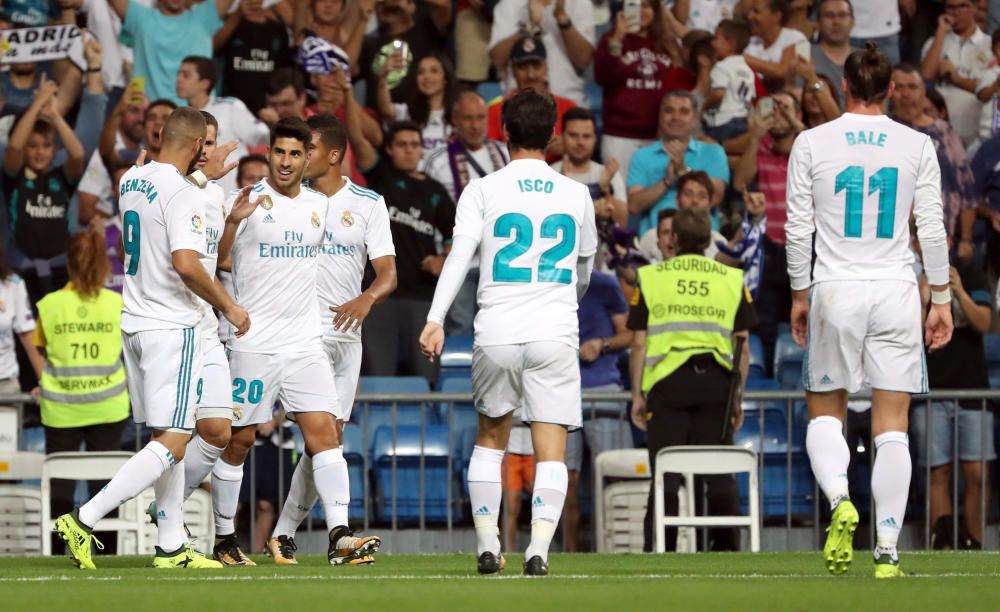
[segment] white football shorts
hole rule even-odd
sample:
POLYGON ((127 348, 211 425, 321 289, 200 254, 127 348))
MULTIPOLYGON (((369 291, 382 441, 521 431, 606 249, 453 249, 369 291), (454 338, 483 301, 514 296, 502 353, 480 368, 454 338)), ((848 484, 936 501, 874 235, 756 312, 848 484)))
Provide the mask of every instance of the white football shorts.
POLYGON ((332 369, 337 396, 340 403, 342 416, 337 417, 346 422, 350 420, 359 380, 362 360, 362 342, 342 342, 323 338, 323 348, 332 369))
POLYGON ((816 284, 811 289, 806 353, 803 368, 804 389, 814 392, 826 392, 845 389, 850 393, 859 392, 867 382, 873 389, 911 393, 927 392, 927 375, 922 333, 921 305, 917 284, 903 281, 880 280, 876 281, 829 281, 816 284))
POLYGON ((194 328, 179 328, 175 329, 148 330, 131 333, 122 332, 124 361, 134 420, 154 429, 177 431, 189 431, 193 429, 198 405, 197 387, 201 372, 202 354, 200 333, 194 328))
POLYGON ((473 353, 472 378, 474 404, 478 412, 490 418, 499 418, 523 406, 523 419, 525 423, 539 422, 563 425, 572 430, 579 428, 582 422, 581 401, 581 386, 578 349, 563 343, 552 341, 542 341, 511 345, 475 346, 473 353))
POLYGON ((233 419, 232 384, 229 363, 225 350, 218 338, 203 338, 203 357, 201 375, 199 379, 197 388, 199 401, 199 406, 196 419, 213 418, 233 419))
POLYGON ((240 427, 264 423, 272 420, 274 401, 280 401, 288 417, 293 420, 296 412, 328 412, 340 419, 341 407, 337 397, 332 370, 324 352, 318 348, 312 351, 297 353, 266 354, 234 351, 230 352, 230 367, 232 379, 232 402, 234 413, 234 426, 240 427))

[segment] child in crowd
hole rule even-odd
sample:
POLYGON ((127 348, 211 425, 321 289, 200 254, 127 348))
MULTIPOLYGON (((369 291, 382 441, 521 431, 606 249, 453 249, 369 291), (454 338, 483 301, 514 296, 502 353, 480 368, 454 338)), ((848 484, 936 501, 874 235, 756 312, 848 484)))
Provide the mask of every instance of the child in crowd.
POLYGON ((742 54, 750 39, 750 30, 747 24, 728 19, 720 22, 712 39, 712 45, 716 60, 709 77, 709 89, 704 104, 704 113, 705 133, 721 143, 746 133, 748 107, 753 101, 756 95, 754 74, 742 54))

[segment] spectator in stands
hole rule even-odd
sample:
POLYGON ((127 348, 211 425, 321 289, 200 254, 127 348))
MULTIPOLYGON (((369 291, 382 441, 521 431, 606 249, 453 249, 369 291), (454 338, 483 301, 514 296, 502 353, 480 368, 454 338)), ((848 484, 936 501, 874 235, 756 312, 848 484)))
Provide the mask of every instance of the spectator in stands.
MULTIPOLYGON (((574 101, 560 96, 548 90, 547 85, 549 70, 546 46, 542 43, 540 38, 523 35, 514 45, 509 53, 510 61, 510 71, 516 83, 516 89, 512 91, 503 99, 492 102, 488 110, 488 134, 490 138, 502 142, 506 141, 501 119, 501 115, 504 102, 518 92, 525 89, 533 89, 550 93, 555 101, 557 109, 557 120, 554 136, 561 136, 561 123, 564 112, 577 105, 574 101)), ((562 158, 563 152, 561 139, 555 137, 546 152, 550 162, 562 158)))
POLYGON ((504 456, 501 475, 504 494, 504 541, 506 550, 518 550, 517 544, 518 526, 523 495, 533 493, 535 470, 535 460, 530 428, 522 422, 522 412, 519 407, 512 415, 513 423, 508 440, 507 451, 504 456))
MULTIPOLYGON (((308 21, 308 28, 313 35, 318 36, 332 44, 339 46, 347 50, 349 45, 348 40, 359 30, 357 48, 359 52, 368 23, 368 20, 374 10, 374 0, 368 0, 349 2, 342 0, 308 0, 308 12, 305 16, 308 21)), ((354 54, 355 62, 358 56, 354 54)))
POLYGON ((258 111, 258 117, 265 123, 270 126, 282 119, 292 117, 305 119, 306 96, 304 80, 300 71, 296 68, 287 67, 278 69, 272 74, 265 92, 266 105, 258 111))
MULTIPOLYGON (((143 122, 143 127, 145 134, 142 150, 146 152, 146 159, 157 161, 162 143, 162 129, 167 119, 176 106, 172 101, 163 99, 153 101, 146 107, 143 122)), ((134 161, 133 152, 127 149, 117 149, 116 144, 119 123, 123 115, 116 110, 105 123, 102 131, 99 152, 106 167, 116 166, 129 161, 134 161)))
POLYGON ((685 68, 673 38, 667 35, 663 22, 664 8, 659 0, 642 0, 638 33, 630 33, 623 12, 617 13, 613 29, 601 38, 594 56, 594 74, 596 82, 603 87, 603 112, 604 118, 601 147, 603 157, 617 159, 622 175, 627 176, 631 158, 635 151, 654 142, 657 136, 657 118, 662 97, 668 91, 676 89, 692 89, 695 84, 693 75, 685 68))
MULTIPOLYGON (((406 78, 415 81, 415 86, 404 88, 410 94, 401 104, 392 102, 387 78, 388 74, 402 66, 402 54, 393 54, 386 63, 379 82, 378 109, 384 122, 412 120, 422 127, 423 152, 421 168, 425 165, 430 153, 446 145, 450 136, 453 122, 452 111, 457 95, 457 82, 449 59, 443 54, 429 54, 418 62, 416 70, 406 78)), ((483 103, 483 136, 485 136, 485 103, 483 103)))
POLYGON ((700 30, 713 33, 721 19, 744 18, 749 4, 748 0, 673 0, 673 16, 690 30, 700 30))
MULTIPOLYGON (((287 0, 265 9, 262 0, 240 0, 237 9, 226 16, 222 27, 213 36, 213 48, 222 61, 221 82, 221 96, 240 100, 254 117, 266 103, 264 92, 274 70, 293 64, 292 51, 288 34, 293 18, 292 2, 287 0)), ((227 129, 223 127, 223 138, 229 138, 227 129)), ((214 114, 215 110, 205 109, 214 114)))
MULTIPOLYGON (((840 107, 844 105, 844 97, 840 85, 843 75, 844 62, 853 49, 851 45, 851 32, 855 24, 853 7, 850 0, 820 0, 817 9, 818 16, 817 23, 819 36, 818 41, 811 46, 811 57, 818 77, 826 77, 825 82, 829 86, 840 107)), ((810 91, 807 83, 806 91, 810 91)))
POLYGON ((810 19, 810 12, 812 8, 813 0, 788 0, 789 7, 786 22, 787 27, 797 30, 803 34, 809 40, 815 39, 818 24, 810 19))
MULTIPOLYGON (((1000 91, 1000 29, 996 29, 991 39, 993 58, 989 66, 981 70, 975 75, 976 83, 975 89, 978 99, 983 103, 978 125, 977 140, 976 146, 989 139, 1000 131, 1000 99, 998 95, 1000 91)), ((970 146, 969 153, 973 152, 970 146)))
POLYGON ((600 220, 609 221, 624 227, 627 223, 627 210, 625 182, 618 170, 619 164, 616 159, 605 156, 605 165, 592 160, 596 144, 596 118, 592 112, 584 108, 577 107, 568 110, 563 116, 562 121, 563 159, 550 165, 555 170, 588 186, 595 208, 595 216, 600 220))
POLYGON ((577 104, 586 104, 583 73, 593 60, 595 37, 592 2, 559 0, 499 0, 492 15, 494 20, 489 45, 489 55, 494 66, 501 75, 507 75, 506 84, 509 91, 514 85, 507 69, 509 60, 513 60, 513 50, 525 35, 538 39, 550 53, 549 64, 551 71, 549 75, 549 87, 554 94, 567 98, 577 104))
POLYGON ((975 181, 976 195, 982 202, 979 207, 979 215, 985 218, 988 222, 986 229, 986 241, 988 262, 994 273, 1000 270, 1000 134, 984 142, 975 153, 970 165, 975 181))
POLYGON ((716 61, 709 75, 709 89, 705 94, 703 117, 707 135, 723 144, 746 133, 747 129, 747 109, 756 97, 755 76, 742 53, 747 46, 750 36, 750 29, 745 23, 727 19, 721 21, 717 27, 712 43, 716 61))
MULTIPOLYGON (((212 93, 216 85, 217 76, 214 61, 207 57, 187 56, 182 61, 176 77, 176 91, 178 96, 190 106, 211 114, 219 123, 218 142, 236 140, 237 147, 233 154, 236 160, 247 154, 248 150, 269 144, 270 130, 266 123, 257 119, 240 99, 229 97, 216 97, 212 93)), ((219 180, 226 193, 235 189, 235 177, 230 173, 219 180)))
POLYGON ((789 13, 788 0, 752 0, 749 16, 753 36, 744 53, 749 66, 764 77, 767 90, 774 93, 783 87, 786 79, 790 76, 792 63, 795 59, 795 43, 808 40, 801 32, 784 26, 789 13))
POLYGON ((237 188, 242 189, 248 186, 252 186, 268 175, 268 165, 267 158, 260 154, 251 154, 240 159, 237 168, 237 188))
MULTIPOLYGON (((924 113, 936 120, 942 120, 949 123, 949 117, 945 100, 937 89, 925 90, 925 95, 926 101, 924 105, 924 113)), ((971 148, 967 152, 974 153, 971 148)))
POLYGON ((40 378, 44 362, 32 342, 32 334, 36 327, 36 323, 25 282, 9 267, 7 258, 0 245, 0 300, 5 306, 0 312, 0 394, 16 394, 22 391, 19 379, 20 371, 15 339, 21 344, 36 375, 40 378))
POLYGON ((876 43, 889 57, 893 64, 898 64, 901 60, 900 42, 899 37, 901 29, 901 12, 909 17, 914 17, 917 0, 908 0, 873 2, 861 0, 852 2, 855 15, 855 22, 851 32, 851 46, 857 48, 863 48, 866 42, 870 40, 876 43))
POLYGON ((485 2, 481 0, 457 0, 454 34, 457 78, 467 87, 472 87, 488 79, 491 65, 487 49, 490 37, 493 7, 495 2, 485 2))
POLYGON ((692 170, 703 170, 711 176, 715 188, 712 206, 716 206, 720 203, 730 176, 726 153, 720 145, 702 142, 692 137, 698 122, 698 107, 692 93, 684 90, 675 90, 665 94, 660 107, 659 127, 662 140, 639 150, 633 155, 627 180, 629 213, 639 216, 639 235, 655 227, 658 212, 664 208, 676 208, 676 179, 692 170))
POLYGON ((945 13, 939 17, 937 30, 934 37, 925 43, 922 51, 921 74, 925 80, 938 83, 937 87, 947 103, 952 126, 965 146, 971 145, 976 138, 983 103, 976 96, 976 75, 985 70, 993 59, 990 37, 979 29, 975 21, 975 7, 972 0, 945 0, 945 13))
POLYGON ((660 257, 656 262, 666 261, 677 255, 673 236, 673 217, 677 214, 677 209, 666 209, 661 211, 658 218, 657 235, 657 247, 660 257))
POLYGON ((84 171, 85 153, 82 143, 56 108, 57 83, 43 78, 38 91, 31 105, 14 126, 4 158, 3 190, 9 209, 10 230, 13 244, 19 253, 21 271, 32 303, 64 284, 68 280, 65 255, 69 240, 69 230, 77 215, 71 208, 72 195, 84 171), (67 152, 65 163, 54 166, 57 137, 67 152))
POLYGON ((827 102, 822 99, 825 94, 831 94, 835 91, 841 91, 839 84, 841 81, 831 81, 826 75, 817 75, 816 82, 822 82, 821 86, 817 88, 814 82, 812 87, 806 85, 802 91, 802 100, 801 104, 804 124, 807 129, 815 127, 835 118, 842 113, 842 108, 835 98, 828 98, 827 102), (835 111, 835 115, 831 116, 831 111, 835 111), (829 104, 832 99, 832 108, 829 104))
POLYGON ((370 187, 384 196, 389 211, 391 232, 397 255, 398 285, 392 296, 373 308, 367 320, 362 339, 364 347, 363 373, 375 376, 420 375, 435 383, 438 369, 421 355, 417 341, 429 311, 435 286, 450 245, 455 216, 455 206, 444 187, 418 170, 422 148, 420 127, 410 120, 391 124, 386 137, 386 157, 382 159, 361 132, 358 103, 348 97, 346 124, 350 145, 370 187), (443 249, 439 251, 437 245, 438 235, 443 242, 443 249))
POLYGON ((973 228, 976 216, 975 184, 964 146, 956 131, 946 122, 932 119, 924 113, 925 99, 924 83, 918 70, 912 65, 902 64, 895 68, 892 76, 895 87, 891 102, 892 115, 894 119, 928 135, 934 143, 941 169, 941 189, 944 202, 945 226, 949 236, 957 245, 957 253, 961 261, 968 262, 974 254, 973 237, 973 228))
MULTIPOLYGON (((376 4, 375 13, 378 19, 379 29, 364 40, 357 72, 366 82, 366 106, 376 107, 376 96, 384 64, 392 54, 398 52, 402 54, 403 68, 388 74, 388 85, 393 94, 394 101, 400 102, 409 95, 410 91, 397 90, 413 66, 425 56, 442 52, 446 46, 452 15, 452 0, 423 0, 425 10, 418 13, 416 0, 383 0, 376 4)), ((412 89, 411 81, 403 89, 412 89)))
POLYGON ((212 57, 212 37, 223 25, 222 18, 227 12, 233 0, 206 0, 199 4, 190 4, 184 0, 156 0, 152 9, 136 0, 107 0, 123 23, 122 31, 132 39, 134 51, 134 76, 145 78, 145 94, 152 99, 170 99, 176 104, 181 102, 175 91, 174 78, 183 58, 189 55, 212 57))
MULTIPOLYGON (((40 377, 41 419, 45 429, 46 453, 77 452, 83 444, 87 451, 115 451, 119 449, 123 428, 129 413, 129 398, 121 355, 122 349, 120 325, 122 296, 103 287, 110 273, 103 234, 90 229, 74 234, 69 240, 68 254, 69 284, 45 296, 38 304, 38 323, 34 328, 33 347, 29 355, 40 377)), ((57 480, 52 483, 52 516, 72 510, 76 481, 57 480)), ((106 483, 89 482, 91 494, 96 494, 106 483)))
MULTIPOLYGON (((112 189, 113 181, 99 151, 95 151, 91 156, 78 186, 79 220, 81 224, 90 223, 99 208, 103 208, 116 215, 117 209, 111 204, 117 201, 112 189)), ((135 158, 138 154, 145 137, 144 118, 147 101, 141 92, 137 92, 120 98, 112 113, 113 121, 118 127, 115 133, 114 149, 118 151, 128 151, 127 157, 135 158)))
MULTIPOLYGON (((580 349, 579 353, 581 382, 583 392, 620 392, 623 388, 618 362, 619 354, 628 348, 632 341, 632 331, 626 327, 628 308, 622 288, 614 275, 593 271, 587 292, 580 301, 578 315, 580 334, 580 349)), ((578 551, 577 530, 579 522, 579 481, 585 440, 592 461, 605 451, 633 447, 631 431, 626 415, 626 402, 609 401, 583 402, 583 429, 570 433, 567 440, 566 461, 568 472, 568 488, 563 514, 563 551, 574 552, 578 551)))
POLYGON ((791 305, 791 292, 787 269, 785 246, 786 196, 787 170, 790 152, 795 139, 804 127, 801 121, 801 112, 795 99, 790 93, 774 94, 774 113, 769 117, 756 113, 751 118, 749 131, 751 143, 734 170, 733 189, 749 191, 755 182, 757 191, 763 194, 767 221, 763 247, 763 269, 758 297, 759 333, 765 347, 765 364, 772 364, 779 324, 788 321, 791 305))
POLYGON ((104 236, 105 253, 110 267, 110 272, 104 286, 108 289, 120 294, 123 290, 125 273, 124 266, 124 259, 123 236, 120 217, 117 212, 119 188, 121 177, 132 167, 131 163, 124 162, 112 168, 110 179, 111 200, 108 204, 98 203, 89 224, 91 229, 104 236))
MULTIPOLYGON (((691 171, 678 178, 676 204, 677 210, 683 210, 691 208, 700 209, 710 213, 715 187, 713 181, 709 175, 703 171, 691 171)), ((646 232, 640 238, 641 251, 652 254, 660 248, 659 242, 662 238, 659 226, 646 232)), ((718 244, 726 245, 725 237, 719 232, 713 229, 710 243, 703 253, 706 258, 715 260, 719 252, 718 244)), ((652 258, 659 261, 659 257, 652 258)))
MULTIPOLYGON (((978 400, 955 402, 932 402, 929 415, 926 402, 916 403, 910 422, 914 435, 919 441, 915 447, 922 466, 930 465, 930 497, 931 549, 952 548, 956 508, 952 508, 950 480, 953 460, 960 461, 965 484, 963 523, 959 528, 958 549, 981 549, 983 540, 982 525, 982 500, 989 497, 988 484, 983 488, 988 463, 996 458, 993 442, 993 411, 978 400)), ((983 343, 983 334, 989 331, 991 318, 991 295, 985 275, 976 265, 955 262, 950 271, 950 287, 953 295, 952 310, 956 325, 951 341, 943 348, 927 355, 926 362, 928 382, 932 389, 986 389, 990 387, 983 343)), ((922 303, 926 312, 930 299, 930 290, 925 276, 921 273, 920 280, 922 303)), ((914 237, 912 249, 919 254, 921 248, 914 237)), ((911 229, 911 237, 917 234, 911 229)))

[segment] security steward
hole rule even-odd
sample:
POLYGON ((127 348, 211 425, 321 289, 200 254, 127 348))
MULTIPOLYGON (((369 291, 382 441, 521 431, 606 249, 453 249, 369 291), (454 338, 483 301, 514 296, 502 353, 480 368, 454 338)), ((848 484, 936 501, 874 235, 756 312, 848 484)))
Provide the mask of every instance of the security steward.
MULTIPOLYGON (((702 254, 711 241, 711 220, 704 209, 685 209, 673 216, 674 257, 659 264, 644 266, 638 270, 639 290, 633 296, 628 326, 634 333, 630 359, 633 392, 631 418, 636 427, 647 432, 651 467, 659 450, 669 446, 732 444, 733 434, 742 423, 741 395, 750 357, 745 342, 749 329, 757 322, 750 295, 743 283, 742 271, 705 258, 702 254), (743 337, 738 376, 734 381, 734 347, 739 336, 743 337)), ((737 485, 733 475, 705 476, 709 515, 734 515, 739 513, 737 485)), ((715 528, 709 534, 711 550, 738 550, 738 531, 734 528, 715 528)), ((664 479, 666 515, 677 515, 681 475, 667 474, 664 479)), ((653 550, 653 486, 651 482, 645 526, 645 550, 653 550)), ((666 550, 676 550, 677 529, 667 529, 666 550)))
MULTIPOLYGON (((123 302, 120 294, 103 287, 112 270, 105 249, 103 231, 89 230, 72 235, 68 250, 68 270, 70 281, 66 286, 43 297, 38 304, 38 323, 33 341, 46 358, 40 385, 41 420, 45 428, 46 452, 79 451, 82 442, 87 451, 119 451, 122 431, 129 412, 129 398, 121 356, 122 348, 120 321, 123 302)), ((74 481, 55 480, 52 484, 52 517, 73 510, 74 481)), ((104 483, 90 482, 91 496, 99 491, 104 483)))

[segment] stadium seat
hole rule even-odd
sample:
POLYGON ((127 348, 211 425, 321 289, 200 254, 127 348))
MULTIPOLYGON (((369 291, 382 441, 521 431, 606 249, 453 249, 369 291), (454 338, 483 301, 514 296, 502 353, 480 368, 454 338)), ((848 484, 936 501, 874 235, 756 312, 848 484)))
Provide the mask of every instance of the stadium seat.
POLYGON ((783 333, 778 336, 775 349, 775 362, 774 366, 775 378, 779 383, 782 389, 802 389, 802 371, 805 352, 794 341, 790 333, 783 333))
POLYGON ((363 432, 360 425, 353 423, 346 423, 344 428, 343 441, 343 451, 344 457, 348 464, 348 470, 350 481, 350 493, 349 518, 353 521, 363 521, 365 513, 365 485, 366 473, 364 467, 364 457, 363 432))
POLYGON ((421 459, 423 463, 423 510, 425 521, 437 523, 446 522, 448 513, 448 493, 452 482, 448 472, 449 453, 447 427, 442 425, 427 425, 425 432, 426 436, 421 447, 421 428, 417 426, 400 426, 397 430, 394 448, 391 427, 382 426, 376 431, 374 445, 375 516, 377 521, 391 522, 394 510, 398 523, 413 524, 418 522, 421 514, 421 459), (396 464, 395 492, 393 488, 393 457, 396 464))
POLYGON ((983 335, 985 357, 986 359, 991 387, 998 388, 996 383, 1000 383, 1000 333, 992 333, 983 335))
MULTIPOLYGON (((436 418, 432 406, 425 406, 417 401, 393 403, 357 401, 352 414, 352 421, 366 428, 369 449, 374 441, 374 434, 381 426, 391 426, 393 422, 393 406, 395 405, 395 417, 397 426, 408 425, 419 426, 423 420, 427 423, 434 423, 436 418)), ((360 377, 360 393, 365 394, 425 394, 430 392, 429 384, 424 377, 360 377)))
MULTIPOLYGON (((447 425, 450 423, 454 435, 458 434, 468 428, 478 428, 478 415, 471 402, 453 403, 443 402, 438 406, 440 423, 447 425), (451 413, 449 422, 449 408, 451 413)), ((472 388, 471 378, 453 378, 445 381, 440 391, 444 393, 472 393, 472 388)))
POLYGON ((763 343, 759 336, 751 334, 749 338, 748 346, 749 350, 749 363, 748 380, 753 379, 762 379, 767 377, 767 369, 765 365, 765 355, 763 343))
POLYGON ((443 390, 446 381, 453 379, 471 379, 471 373, 473 342, 473 336, 447 336, 440 360, 441 367, 436 387, 437 391, 443 390))
POLYGON ((36 485, 6 483, 2 481, 21 481, 38 480, 41 476, 44 454, 32 452, 9 452, 0 452, 0 556, 25 556, 42 554, 41 501, 40 487, 36 485))

